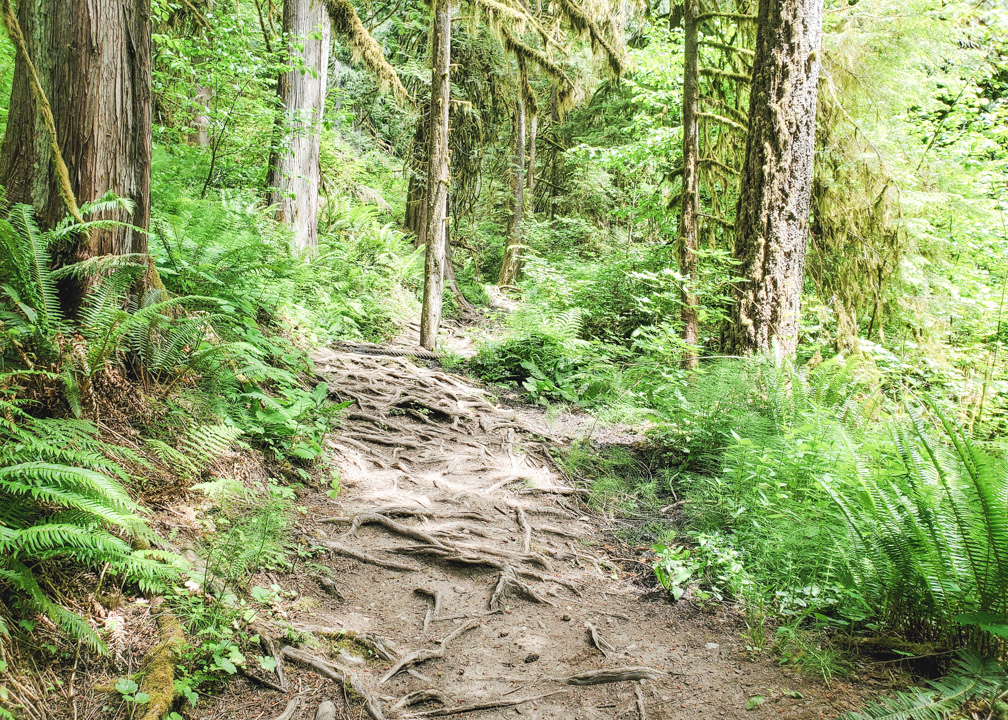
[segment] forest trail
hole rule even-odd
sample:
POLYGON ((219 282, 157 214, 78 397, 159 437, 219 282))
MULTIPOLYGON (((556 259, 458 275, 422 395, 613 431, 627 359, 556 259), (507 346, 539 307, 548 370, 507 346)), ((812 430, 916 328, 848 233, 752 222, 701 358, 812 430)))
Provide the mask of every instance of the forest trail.
MULTIPOLYGON (((328 574, 301 564, 297 572, 277 581, 300 597, 286 619, 294 628, 311 632, 320 640, 283 651, 290 689, 283 693, 235 682, 208 717, 276 719, 295 696, 303 700, 286 720, 313 718, 321 700, 336 702, 339 717, 636 718, 829 718, 857 704, 859 693, 784 673, 769 657, 750 662, 741 643, 741 618, 726 609, 699 611, 641 591, 605 550, 606 540, 549 454, 550 439, 541 435, 546 424, 529 422, 530 411, 502 408, 466 379, 401 356, 384 356, 346 348, 318 350, 314 359, 335 400, 351 400, 342 429, 327 441, 343 482, 336 499, 318 490, 300 499, 308 508, 299 530, 308 545, 325 546, 330 552, 313 560, 328 567, 328 574), (345 690, 330 678, 343 678, 359 698, 343 703, 345 690), (755 696, 766 699, 753 711, 746 707, 755 696)), ((407 350, 408 340, 389 347, 407 350)))

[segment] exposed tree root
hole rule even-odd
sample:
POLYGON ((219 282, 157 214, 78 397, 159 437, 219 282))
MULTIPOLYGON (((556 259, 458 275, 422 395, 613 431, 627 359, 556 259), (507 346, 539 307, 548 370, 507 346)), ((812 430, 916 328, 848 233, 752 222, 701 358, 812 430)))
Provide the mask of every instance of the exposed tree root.
POLYGON ((445 543, 432 535, 398 522, 384 515, 373 513, 359 513, 353 519, 349 528, 343 536, 345 538, 352 536, 362 525, 371 524, 377 524, 396 534, 430 545, 448 547, 445 543))
POLYGON ((609 654, 615 652, 615 648, 600 635, 596 627, 591 622, 586 622, 585 625, 592 645, 601 652, 604 656, 608 658, 609 654))
POLYGON ((458 627, 441 641, 438 648, 417 650, 404 657, 391 668, 379 681, 379 685, 385 684, 390 679, 402 670, 430 660, 443 658, 450 643, 462 634, 481 626, 478 621, 472 620, 458 627))
POLYGON ((654 668, 637 666, 638 667, 612 668, 606 668, 581 672, 558 680, 564 684, 576 686, 583 686, 641 680, 655 680, 664 675, 663 671, 654 668))
POLYGON ((360 562, 375 565, 387 569, 407 572, 411 572, 417 569, 409 565, 390 560, 381 559, 360 551, 354 550, 336 541, 327 541, 322 544, 327 548, 339 554, 359 561, 360 562))
POLYGON ((517 520, 520 528, 523 534, 523 553, 527 555, 531 553, 531 547, 532 527, 528 522, 523 508, 517 505, 516 510, 517 520))
POLYGON ((442 597, 440 592, 435 590, 430 590, 423 588, 415 588, 414 593, 431 598, 431 602, 427 607, 423 623, 423 634, 427 633, 431 621, 439 612, 441 605, 442 597))
POLYGON ((366 689, 354 672, 333 662, 308 652, 286 645, 282 650, 282 656, 314 670, 320 674, 349 688, 364 700, 365 710, 373 720, 385 720, 382 710, 380 698, 366 689))
POLYGON ((497 583, 489 601, 489 610, 496 610, 503 609, 506 596, 519 596, 534 602, 553 605, 551 601, 539 594, 525 582, 518 577, 513 567, 505 565, 501 570, 497 583))
POLYGON ((301 703, 301 697, 293 697, 287 704, 283 712, 273 720, 291 720, 296 712, 299 708, 301 703))
POLYGON ((436 702, 442 705, 447 705, 448 701, 448 697, 441 691, 434 688, 415 691, 406 695, 396 702, 392 709, 397 711, 420 704, 428 702, 436 702))
POLYGON ((643 693, 642 688, 640 683, 637 683, 634 688, 636 705, 639 720, 647 720, 647 716, 645 708, 643 693))
POLYGON ((481 702, 465 705, 428 710, 412 714, 407 717, 416 718, 442 717, 484 710, 512 707, 542 700, 566 692, 563 690, 557 690, 538 695, 511 699, 501 699, 481 702))

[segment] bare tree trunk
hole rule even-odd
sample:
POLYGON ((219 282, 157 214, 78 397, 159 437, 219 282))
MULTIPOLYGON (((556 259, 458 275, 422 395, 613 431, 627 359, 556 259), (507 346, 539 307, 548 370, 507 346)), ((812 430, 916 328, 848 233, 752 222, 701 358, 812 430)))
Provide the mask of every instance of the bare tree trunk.
POLYGON ((740 263, 738 273, 747 280, 736 286, 734 304, 726 338, 727 349, 738 354, 775 352, 778 359, 794 354, 797 344, 811 193, 817 88, 820 66, 823 0, 760 0, 756 49, 751 87, 749 126, 736 223, 735 259, 740 263))
POLYGON ((684 70, 682 110, 682 152, 683 166, 678 251, 678 259, 682 278, 681 301, 681 318, 683 325, 683 340, 686 348, 682 363, 685 369, 695 369, 698 365, 698 301, 695 290, 698 278, 697 253, 699 248, 698 225, 698 170, 699 138, 697 113, 698 97, 698 38, 696 17, 698 0, 684 0, 684 70))
MULTIPOLYGON (((524 178, 526 159, 525 149, 526 135, 526 105, 523 92, 518 92, 514 117, 515 133, 515 143, 511 174, 512 201, 513 205, 512 212, 507 232, 507 243, 498 282, 498 286, 510 286, 515 284, 520 268, 520 260, 522 240, 521 224, 523 219, 524 201, 524 178)), ((524 78, 524 66, 521 72, 524 78)))
POLYGON ((324 111, 330 41, 330 15, 321 0, 286 0, 284 6, 283 33, 289 39, 288 60, 291 69, 283 73, 278 82, 278 94, 283 114, 282 141, 272 160, 268 183, 272 187, 271 202, 277 209, 277 219, 292 228, 294 247, 301 252, 316 247, 318 241, 320 125, 324 111))
POLYGON ((449 120, 450 85, 449 80, 451 49, 451 0, 435 0, 432 28, 432 92, 430 114, 430 144, 427 195, 425 281, 419 343, 426 349, 435 350, 441 318, 446 255, 445 250, 449 172, 448 132, 449 120))
MULTIPOLYGON (((151 122, 151 24, 149 0, 25 0, 19 3, 18 22, 24 35, 26 48, 51 107, 57 136, 67 168, 70 187, 80 203, 94 200, 111 191, 136 203, 132 215, 117 211, 104 215, 146 229, 150 216, 151 122)), ((32 204, 41 227, 53 227, 66 213, 49 144, 49 133, 41 120, 25 61, 17 54, 7 127, 0 153, 0 181, 10 201, 32 204)), ((148 252, 146 235, 126 227, 96 230, 76 245, 58 250, 56 261, 63 264, 98 255, 148 252)), ((61 301, 71 312, 79 302, 84 285, 70 281, 61 285, 61 301)))

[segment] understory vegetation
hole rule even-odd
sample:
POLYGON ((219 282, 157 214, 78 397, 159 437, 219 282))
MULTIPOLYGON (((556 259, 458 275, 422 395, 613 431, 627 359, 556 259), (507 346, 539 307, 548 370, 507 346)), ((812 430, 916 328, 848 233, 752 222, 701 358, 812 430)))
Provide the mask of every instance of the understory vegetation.
MULTIPOLYGON (((738 314, 754 272, 743 259, 743 192, 757 36, 756 3, 739 1, 529 6, 485 0, 447 9, 452 52, 437 89, 435 4, 323 2, 307 36, 298 37, 281 3, 154 2, 146 121, 147 159, 148 192, 88 185, 55 162, 61 148, 37 109, 29 76, 11 10, 0 52, 0 122, 6 134, 0 169, 0 386, 0 718, 36 717, 14 662, 37 650, 61 672, 126 648, 116 625, 127 611, 177 619, 184 636, 171 663, 173 693, 157 717, 196 718, 200 701, 234 675, 267 676, 278 662, 259 634, 264 616, 283 624, 280 585, 258 586, 252 578, 314 564, 321 550, 293 530, 308 488, 338 496, 341 480, 325 443, 350 403, 315 370, 311 350, 334 342, 385 343, 420 316, 422 343, 435 343, 440 317, 485 328, 470 359, 440 347, 443 364, 484 382, 493 393, 634 434, 626 444, 584 439, 557 451, 599 522, 614 531, 630 567, 614 568, 679 603, 737 614, 747 652, 825 679, 856 675, 872 660, 907 667, 931 679, 864 709, 862 718, 1008 717, 1004 666, 1008 628, 1008 130, 1008 13, 1000 3, 868 0, 818 3, 824 30, 805 223, 791 337, 737 351, 754 320, 738 314), (19 114, 30 113, 46 177, 22 181, 19 114), (687 84, 694 92, 697 161, 691 173, 683 151, 687 84), (322 79, 318 108, 290 108, 292 84, 322 79), (305 173, 282 170, 307 137, 305 173), (689 6, 700 40, 688 41, 682 15, 689 6), (447 196, 439 205, 427 183, 443 177, 447 196), (180 507, 193 521, 186 529, 167 517, 180 507), (693 174, 694 227, 685 227, 693 174)), ((140 673, 107 688, 109 717, 133 718, 158 702, 140 673)), ((54 125, 69 135, 85 103, 53 103, 54 125)), ((30 36, 41 18, 22 6, 17 11, 30 36)), ((72 170, 100 165, 94 158, 67 158, 72 170)), ((67 153, 85 153, 89 142, 66 142, 67 153)))

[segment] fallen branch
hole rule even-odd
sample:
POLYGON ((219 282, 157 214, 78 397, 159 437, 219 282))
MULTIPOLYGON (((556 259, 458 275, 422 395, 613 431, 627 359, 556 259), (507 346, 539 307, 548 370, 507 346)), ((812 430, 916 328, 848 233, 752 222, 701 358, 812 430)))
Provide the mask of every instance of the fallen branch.
POLYGON ((152 602, 152 610, 161 609, 155 618, 160 634, 160 641, 149 653, 140 687, 149 697, 145 712, 140 720, 158 720, 170 710, 175 698, 174 675, 175 667, 178 657, 185 645, 185 635, 179 620, 170 611, 162 608, 163 600, 156 597, 152 602))
POLYGON ((636 684, 634 689, 636 704, 639 720, 647 720, 647 716, 646 714, 643 694, 642 689, 640 684, 636 684))

